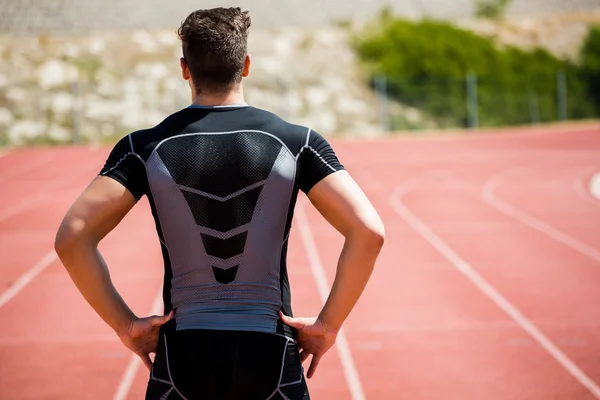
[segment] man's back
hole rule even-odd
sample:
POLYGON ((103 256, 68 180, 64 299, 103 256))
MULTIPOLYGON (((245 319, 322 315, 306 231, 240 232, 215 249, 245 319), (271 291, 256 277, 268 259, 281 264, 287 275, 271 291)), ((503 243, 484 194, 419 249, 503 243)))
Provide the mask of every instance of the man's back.
POLYGON ((291 333, 279 320, 278 311, 291 315, 286 262, 287 241, 298 190, 308 192, 313 185, 331 173, 343 169, 324 138, 308 128, 290 124, 268 112, 247 106, 208 108, 191 107, 174 114, 154 128, 133 133, 116 145, 101 174, 120 180, 136 197, 148 195, 165 257, 165 310, 176 309, 176 329, 213 329, 291 333))
POLYGON ((310 400, 301 363, 311 356, 307 377, 313 376, 322 357, 334 345, 337 333, 359 298, 369 278, 384 240, 383 224, 370 202, 340 163, 325 138, 308 128, 290 124, 270 113, 245 105, 242 80, 250 73, 251 57, 247 53, 248 30, 251 24, 249 14, 236 7, 193 11, 177 30, 182 43, 181 71, 191 90, 192 106, 170 116, 156 127, 130 134, 115 146, 99 176, 82 193, 65 216, 56 236, 55 249, 78 289, 102 319, 113 328, 125 346, 139 356, 150 371, 146 399, 262 400, 267 399, 310 400), (144 194, 149 198, 165 262, 164 293, 165 316, 137 317, 115 289, 97 244, 114 228, 144 194), (304 191, 315 208, 346 238, 331 292, 318 317, 293 319, 286 263, 287 241, 298 191, 304 191))

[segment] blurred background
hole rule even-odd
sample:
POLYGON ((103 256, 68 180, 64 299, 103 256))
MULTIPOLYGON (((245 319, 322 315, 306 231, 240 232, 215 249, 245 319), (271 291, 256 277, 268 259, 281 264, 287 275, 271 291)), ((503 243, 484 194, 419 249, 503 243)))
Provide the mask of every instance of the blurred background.
MULTIPOLYGON (((235 4, 252 12, 253 22, 249 48, 254 58, 252 75, 246 82, 248 99, 253 105, 270 109, 295 122, 310 125, 324 134, 346 136, 377 136, 390 132, 522 125, 599 117, 600 113, 600 28, 600 3, 596 0, 426 0, 394 1, 242 0, 235 4)), ((182 20, 194 8, 224 5, 224 1, 165 1, 23 0, 0 0, 0 145, 70 142, 110 142, 141 126, 155 125, 167 114, 186 106, 190 102, 185 84, 179 77, 178 60, 181 51, 175 31, 182 20)))
MULTIPOLYGON (((386 226, 386 242, 369 286, 344 327, 344 334, 309 384, 313 399, 600 400, 600 0, 202 0, 0 0, 0 400, 47 399, 143 399, 148 373, 82 299, 52 250, 56 229, 68 207, 101 168, 112 145, 127 133, 157 124, 168 115, 191 104, 187 83, 180 78, 178 26, 193 9, 236 5, 251 12, 253 22, 249 42, 253 70, 244 84, 248 103, 274 112, 291 122, 306 125, 330 138, 339 157, 378 209, 386 226)), ((146 198, 100 244, 116 287, 138 315, 161 313, 163 272, 162 256, 146 198)), ((333 279, 343 239, 300 195, 289 243, 288 263, 296 316, 317 314, 333 279)))

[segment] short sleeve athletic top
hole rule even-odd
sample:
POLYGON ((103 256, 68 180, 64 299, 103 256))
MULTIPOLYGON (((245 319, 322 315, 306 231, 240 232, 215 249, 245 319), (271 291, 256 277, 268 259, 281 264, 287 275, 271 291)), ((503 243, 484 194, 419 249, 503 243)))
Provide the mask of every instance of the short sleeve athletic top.
POLYGON ((241 105, 222 107, 189 107, 170 116, 154 128, 133 132, 116 144, 100 174, 114 179, 126 187, 137 200, 146 195, 149 200, 162 248, 165 270, 163 295, 166 312, 176 309, 176 329, 211 329, 290 333, 279 321, 278 310, 291 316, 290 293, 286 263, 287 241, 298 191, 308 192, 316 183, 330 174, 343 169, 329 143, 320 135, 309 128, 288 123, 271 113, 252 107, 241 105))

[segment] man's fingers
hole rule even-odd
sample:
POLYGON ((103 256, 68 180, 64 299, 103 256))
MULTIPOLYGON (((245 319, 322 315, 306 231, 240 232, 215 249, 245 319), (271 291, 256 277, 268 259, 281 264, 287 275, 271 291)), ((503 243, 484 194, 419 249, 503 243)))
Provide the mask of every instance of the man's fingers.
POLYGON ((165 323, 169 321, 174 318, 175 314, 174 310, 171 310, 168 314, 164 316, 166 319, 165 323))
POLYGON ((321 356, 319 356, 313 355, 309 369, 307 374, 307 378, 311 378, 313 377, 321 358, 321 356))
POLYGON ((305 323, 300 321, 297 319, 289 317, 280 312, 280 317, 283 322, 287 325, 294 328, 299 329, 303 329, 306 325, 305 323))
POLYGON ((151 360, 148 354, 138 354, 142 361, 149 371, 151 371, 152 365, 153 365, 151 360))
POLYGON ((154 327, 158 327, 163 325, 169 321, 174 317, 174 311, 171 311, 170 313, 163 316, 156 316, 150 317, 149 321, 152 326, 154 327))

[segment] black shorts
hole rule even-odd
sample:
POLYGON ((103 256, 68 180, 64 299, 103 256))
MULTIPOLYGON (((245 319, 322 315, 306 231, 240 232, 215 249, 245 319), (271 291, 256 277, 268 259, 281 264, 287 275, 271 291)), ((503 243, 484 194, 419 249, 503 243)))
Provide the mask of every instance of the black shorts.
POLYGON ((280 335, 256 332, 202 330, 164 331, 160 334, 156 356, 151 373, 146 394, 146 400, 286 400, 310 400, 297 346, 293 340, 280 335))

